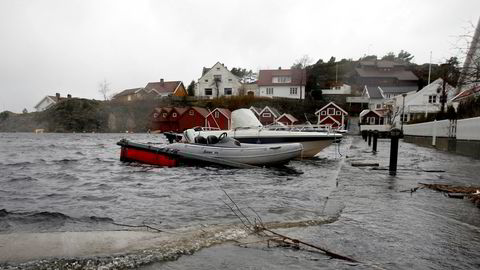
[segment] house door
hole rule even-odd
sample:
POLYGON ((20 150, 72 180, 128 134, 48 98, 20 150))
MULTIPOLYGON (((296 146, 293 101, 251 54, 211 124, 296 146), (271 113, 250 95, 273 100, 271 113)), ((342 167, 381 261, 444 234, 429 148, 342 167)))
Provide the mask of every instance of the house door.
POLYGON ((371 125, 375 125, 375 117, 370 117, 369 121, 370 119, 369 124, 371 125))
POLYGON ((254 96, 254 92, 252 91, 250 91, 246 94, 249 96, 254 96))

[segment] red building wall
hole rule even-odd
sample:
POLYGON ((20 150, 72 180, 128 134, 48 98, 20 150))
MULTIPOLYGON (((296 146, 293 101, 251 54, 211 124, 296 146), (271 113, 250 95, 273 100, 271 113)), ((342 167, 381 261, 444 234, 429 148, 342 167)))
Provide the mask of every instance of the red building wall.
POLYGON ((207 127, 218 128, 222 130, 228 130, 229 128, 230 119, 228 118, 218 110, 214 110, 213 112, 208 115, 207 120, 207 127))
POLYGON ((295 123, 291 121, 288 117, 284 116, 280 117, 282 118, 277 119, 277 122, 284 123, 282 124, 288 125, 292 125, 295 123))
POLYGON ((269 112, 263 112, 258 118, 260 122, 264 125, 268 125, 274 123, 275 121, 275 117, 273 113, 269 112), (265 116, 265 114, 270 114, 270 116, 265 116))
POLYGON ((198 111, 194 108, 190 108, 182 114, 178 121, 179 125, 179 130, 181 131, 198 126, 202 127, 205 126, 205 119, 206 115, 205 114, 198 111))
POLYGON ((332 125, 333 128, 337 128, 341 126, 342 124, 345 128, 347 120, 347 115, 345 115, 343 111, 339 110, 336 106, 332 105, 330 105, 322 110, 320 113, 319 120, 319 124, 324 125, 332 125), (334 121, 330 119, 330 117, 334 119, 340 123, 340 125, 338 124, 334 121), (343 124, 342 122, 342 114, 343 116, 343 124))

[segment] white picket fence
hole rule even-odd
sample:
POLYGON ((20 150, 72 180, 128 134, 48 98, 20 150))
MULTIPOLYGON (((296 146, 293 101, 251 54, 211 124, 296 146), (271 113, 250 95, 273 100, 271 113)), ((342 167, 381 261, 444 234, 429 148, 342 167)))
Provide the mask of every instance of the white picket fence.
POLYGON ((462 140, 480 140, 480 116, 475 118, 463 119, 456 121, 445 120, 421 123, 418 124, 404 125, 403 129, 405 135, 414 136, 421 136, 432 137, 434 141, 436 137, 447 137, 456 138, 462 140))

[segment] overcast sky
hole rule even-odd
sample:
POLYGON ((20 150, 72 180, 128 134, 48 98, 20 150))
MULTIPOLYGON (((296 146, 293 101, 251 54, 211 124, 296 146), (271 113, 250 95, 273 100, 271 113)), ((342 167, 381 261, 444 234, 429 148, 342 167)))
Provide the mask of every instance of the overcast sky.
POLYGON ((0 0, 0 111, 8 110, 19 113, 24 107, 30 111, 45 96, 59 92, 63 96, 69 93, 77 97, 102 99, 97 86, 104 78, 109 82, 112 93, 125 89, 145 86, 146 82, 164 80, 182 80, 186 86, 200 77, 203 66, 211 67, 219 60, 229 68, 240 67, 256 70, 266 68, 288 67, 301 56, 308 55, 316 62, 320 58, 327 60, 331 57, 357 59, 366 54, 382 55, 403 49, 413 54, 415 63, 429 63, 429 52, 433 50, 433 62, 439 62, 458 53, 454 45, 458 35, 464 34, 470 22, 476 24, 480 16, 480 0, 360 1, 356 0, 318 1, 259 1, 207 1, 150 1, 52 0, 46 1, 0 0))

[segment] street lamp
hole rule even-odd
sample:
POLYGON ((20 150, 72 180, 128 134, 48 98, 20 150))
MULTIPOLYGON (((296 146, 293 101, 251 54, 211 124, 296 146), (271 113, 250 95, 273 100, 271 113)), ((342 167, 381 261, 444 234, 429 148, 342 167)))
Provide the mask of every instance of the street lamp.
POLYGON ((405 97, 408 95, 405 93, 402 94, 403 100, 402 110, 401 119, 401 131, 403 135, 403 128, 404 120, 405 110, 404 112, 405 104, 405 97))

